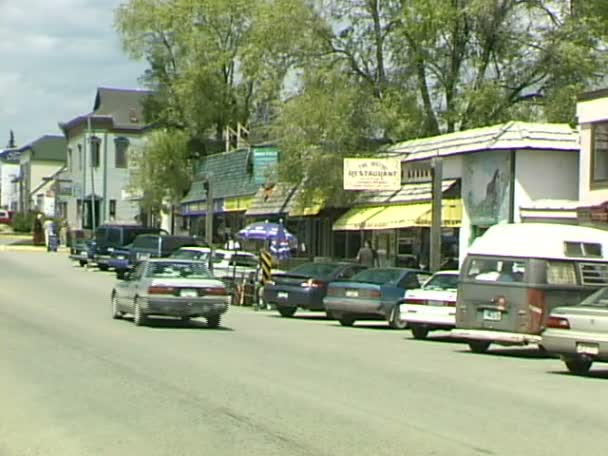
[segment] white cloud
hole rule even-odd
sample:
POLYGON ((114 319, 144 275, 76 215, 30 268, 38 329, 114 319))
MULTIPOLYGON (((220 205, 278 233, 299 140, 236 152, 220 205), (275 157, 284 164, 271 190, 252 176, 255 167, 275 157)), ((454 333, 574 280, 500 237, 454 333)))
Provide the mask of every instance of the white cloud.
POLYGON ((124 0, 0 0, 0 148, 5 147, 11 128, 20 146, 45 134, 61 134, 57 124, 88 112, 92 109, 97 86, 134 88, 139 87, 138 79, 143 73, 146 65, 142 62, 131 62, 122 51, 118 36, 113 27, 113 12, 124 0))

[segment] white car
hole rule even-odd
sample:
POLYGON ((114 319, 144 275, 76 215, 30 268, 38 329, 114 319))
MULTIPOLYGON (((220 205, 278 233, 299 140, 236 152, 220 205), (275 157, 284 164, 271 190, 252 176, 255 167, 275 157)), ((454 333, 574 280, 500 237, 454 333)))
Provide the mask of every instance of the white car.
POLYGON ((448 270, 435 272, 420 288, 406 291, 405 296, 400 302, 400 312, 401 320, 405 322, 411 330, 415 339, 425 339, 429 331, 441 329, 449 330, 455 327, 455 317, 459 271, 448 270))
POLYGON ((257 278, 259 271, 259 259, 257 255, 253 253, 240 250, 234 250, 218 249, 213 252, 212 264, 214 277, 227 281, 232 281, 246 279, 252 275, 257 278))

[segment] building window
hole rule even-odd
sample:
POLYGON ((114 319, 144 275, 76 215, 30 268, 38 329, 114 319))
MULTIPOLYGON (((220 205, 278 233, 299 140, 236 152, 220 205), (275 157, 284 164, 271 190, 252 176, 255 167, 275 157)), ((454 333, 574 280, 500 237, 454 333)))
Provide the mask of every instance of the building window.
POLYGON ((115 168, 127 168, 128 162, 127 152, 129 144, 129 140, 123 137, 119 137, 114 140, 115 144, 115 168))
POLYGON ((97 168, 99 167, 100 157, 100 147, 101 141, 100 139, 96 137, 92 137, 90 141, 91 149, 91 167, 97 168))
POLYGON ((73 160, 72 153, 72 148, 68 148, 67 151, 67 165, 68 171, 72 171, 72 164, 73 160))
POLYGON ((81 170, 82 170, 83 166, 83 156, 82 145, 80 144, 77 145, 78 149, 78 169, 81 170))
POLYGON ((608 123, 599 123, 592 126, 591 165, 591 181, 596 183, 599 182, 608 183, 608 123))
POLYGON ((112 199, 110 200, 109 201, 109 214, 110 220, 115 220, 116 218, 116 200, 112 199))

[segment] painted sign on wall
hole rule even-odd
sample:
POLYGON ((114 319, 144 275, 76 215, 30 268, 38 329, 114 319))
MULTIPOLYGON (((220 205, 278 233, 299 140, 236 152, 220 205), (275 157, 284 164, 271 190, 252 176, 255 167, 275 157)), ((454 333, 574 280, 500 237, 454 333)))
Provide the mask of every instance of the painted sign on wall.
POLYGON ((463 159, 463 165, 462 194, 464 198, 466 210, 472 225, 489 226, 497 223, 509 221, 511 207, 511 154, 506 151, 483 151, 485 152, 465 155, 463 159))
POLYGON ((388 158, 378 159, 356 158, 345 158, 343 164, 343 184, 345 190, 399 190, 401 187, 401 163, 399 159, 388 158))

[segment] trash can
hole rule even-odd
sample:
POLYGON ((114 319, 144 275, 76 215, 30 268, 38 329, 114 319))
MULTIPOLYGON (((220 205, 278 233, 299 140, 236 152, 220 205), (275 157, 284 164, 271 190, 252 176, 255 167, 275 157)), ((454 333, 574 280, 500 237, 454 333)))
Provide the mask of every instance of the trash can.
POLYGON ((57 234, 53 233, 52 233, 50 234, 49 234, 47 251, 53 252, 57 252, 58 248, 59 240, 57 234))

